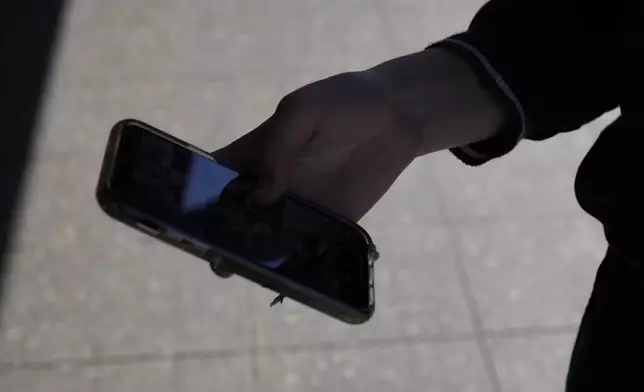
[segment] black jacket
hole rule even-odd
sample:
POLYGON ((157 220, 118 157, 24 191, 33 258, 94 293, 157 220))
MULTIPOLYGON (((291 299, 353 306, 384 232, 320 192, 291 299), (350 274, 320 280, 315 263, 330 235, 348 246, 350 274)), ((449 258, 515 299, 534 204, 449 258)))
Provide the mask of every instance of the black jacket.
POLYGON ((463 56, 478 73, 480 79, 509 110, 511 114, 507 123, 495 138, 452 150, 465 164, 478 165, 509 152, 522 138, 542 140, 563 132, 575 130, 606 112, 617 107, 621 108, 621 116, 604 130, 581 164, 576 177, 576 196, 582 208, 602 222, 609 243, 627 254, 644 260, 644 204, 644 1, 630 0, 597 1, 591 0, 491 0, 478 12, 467 31, 432 45, 454 51, 463 56))

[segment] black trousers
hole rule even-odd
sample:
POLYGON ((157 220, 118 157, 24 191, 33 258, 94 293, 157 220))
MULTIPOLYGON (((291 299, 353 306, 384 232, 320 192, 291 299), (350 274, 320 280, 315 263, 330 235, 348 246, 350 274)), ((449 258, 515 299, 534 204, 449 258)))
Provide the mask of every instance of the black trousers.
POLYGON ((628 257, 610 248, 598 271, 592 294, 582 321, 572 355, 567 381, 566 392, 611 391, 644 391, 644 261, 639 261, 628 257))

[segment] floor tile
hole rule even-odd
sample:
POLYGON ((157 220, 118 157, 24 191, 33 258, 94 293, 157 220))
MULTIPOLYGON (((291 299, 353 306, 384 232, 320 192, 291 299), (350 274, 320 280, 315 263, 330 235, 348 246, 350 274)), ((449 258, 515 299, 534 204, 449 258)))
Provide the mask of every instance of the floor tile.
POLYGON ((95 178, 98 168, 95 164, 71 157, 51 157, 35 161, 25 198, 26 208, 21 209, 3 311, 0 343, 5 361, 44 360, 54 358, 79 357, 146 352, 247 347, 250 336, 248 285, 236 280, 223 281, 213 275, 206 263, 137 232, 111 219, 100 210, 94 199, 95 178))
POLYGON ((370 232, 380 231, 395 227, 407 227, 425 225, 429 226, 441 222, 443 216, 440 192, 436 188, 436 184, 432 170, 432 160, 423 158, 415 161, 403 172, 384 196, 359 223, 370 232))
POLYGON ((602 258, 606 248, 600 225, 589 218, 569 219, 548 219, 544 218, 470 222, 454 226, 455 234, 459 239, 458 243, 473 295, 485 328, 492 329, 541 326, 561 326, 574 325, 579 322, 591 290, 595 272, 602 258))
POLYGON ((542 215, 583 214, 575 199, 574 188, 574 178, 579 162, 564 163, 551 161, 547 156, 548 152, 546 145, 525 142, 508 156, 487 163, 480 167, 468 167, 452 156, 445 154, 433 167, 437 181, 437 187, 443 197, 446 216, 450 220, 460 220, 484 217, 528 217, 542 215))
POLYGON ((89 86, 59 86, 47 96, 49 104, 43 116, 43 126, 36 147, 36 154, 66 154, 72 159, 102 159, 110 130, 115 123, 124 118, 134 118, 139 119, 203 149, 211 151, 221 147, 254 128, 272 114, 279 99, 291 89, 284 85, 286 78, 244 80, 229 82, 205 78, 201 80, 187 81, 179 79, 167 79, 156 82, 121 83, 105 85, 100 88, 89 86))
POLYGON ((248 357, 235 358, 198 360, 185 361, 102 366, 80 369, 63 368, 58 370, 20 371, 0 374, 0 391, 28 391, 32 392, 51 391, 79 392, 90 391, 100 392, 117 391, 122 392, 169 391, 205 391, 222 390, 249 391, 250 372, 248 357))
POLYGON ((394 55, 401 55, 422 50, 430 44, 453 34, 465 31, 476 12, 486 1, 480 0, 436 0, 432 1, 414 0, 379 0, 382 17, 390 33, 391 50, 394 55))
POLYGON ((283 305, 269 309, 268 305, 275 295, 267 290, 257 290, 256 307, 258 330, 258 339, 261 345, 271 346, 309 344, 323 342, 349 342, 361 339, 371 339, 433 335, 451 335, 471 332, 471 325, 459 282, 454 269, 452 256, 446 240, 446 232, 439 227, 431 228, 414 226, 405 228, 397 227, 382 228, 371 232, 382 254, 375 267, 376 312, 370 321, 362 325, 350 326, 287 299, 283 305))
POLYGON ((199 0, 188 8, 168 1, 150 3, 145 0, 135 5, 121 1, 106 6, 101 2, 91 0, 74 5, 68 17, 47 98, 48 106, 43 118, 40 145, 42 149, 69 152, 90 151, 98 156, 102 153, 109 129, 119 119, 129 117, 139 118, 205 149, 216 149, 254 128, 273 112, 280 99, 289 92, 307 83, 337 73, 370 67, 389 58, 380 21, 372 4, 357 0, 330 3, 319 0, 263 2, 227 0, 213 2, 199 0))
POLYGON ((565 381, 571 352, 574 341, 574 335, 559 335, 555 336, 547 336, 523 338, 512 338, 494 339, 489 342, 497 371, 504 392, 560 392, 565 390, 565 381))
POLYGON ((214 359, 204 359, 181 361, 174 365, 178 370, 176 373, 176 386, 172 391, 193 391, 197 392, 202 391, 238 391, 242 392, 249 391, 256 391, 252 387, 252 372, 251 359, 247 357, 243 356, 241 357, 214 359))
POLYGON ((293 391, 297 390, 318 391, 340 390, 347 391, 418 391, 461 392, 490 391, 488 381, 474 342, 464 343, 419 344, 412 346, 398 346, 371 348, 356 350, 337 350, 314 352, 271 354, 261 354, 259 358, 259 373, 258 384, 266 391, 293 391))
POLYGON ((579 164, 604 126, 614 119, 617 113, 611 112, 597 121, 573 133, 565 134, 540 142, 524 141, 514 150, 504 157, 493 160, 480 167, 469 167, 459 161, 448 153, 436 156, 432 166, 438 189, 442 195, 446 217, 450 220, 459 220, 486 217, 528 217, 548 215, 553 216, 579 216, 586 215, 575 200, 574 183, 575 177, 579 164))
POLYGON ((292 72, 332 71, 341 72, 371 66, 386 59, 388 54, 382 23, 376 11, 375 3, 370 1, 352 0, 328 2, 321 0, 279 0, 268 3, 245 0, 195 1, 189 9, 171 1, 141 1, 134 5, 122 0, 118 0, 107 6, 102 2, 91 0, 70 15, 62 49, 64 63, 59 68, 69 82, 103 83, 113 81, 118 83, 160 81, 166 78, 191 78, 209 75, 232 80, 259 73, 269 76, 273 73, 287 69, 292 72))

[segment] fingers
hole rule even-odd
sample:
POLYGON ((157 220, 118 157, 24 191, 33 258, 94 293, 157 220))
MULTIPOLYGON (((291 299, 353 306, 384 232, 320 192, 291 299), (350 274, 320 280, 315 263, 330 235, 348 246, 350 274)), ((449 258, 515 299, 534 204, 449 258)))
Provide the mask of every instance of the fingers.
MULTIPOLYGON (((270 204, 277 200, 288 188, 290 173, 300 151, 312 137, 315 125, 314 118, 295 95, 291 94, 280 102, 275 113, 255 129, 227 146, 212 153, 215 158, 222 164, 241 173, 256 176, 258 183, 251 196, 254 202, 261 204, 270 204)), ((227 278, 233 275, 226 267, 226 260, 219 255, 210 262, 211 269, 218 277, 227 278)))
POLYGON ((213 155, 224 164, 243 173, 258 176, 258 185, 251 196, 254 201, 260 204, 270 204, 278 198, 288 189, 290 173, 299 153, 313 135, 315 125, 314 116, 305 107, 302 100, 295 95, 290 95, 283 99, 274 114, 257 128, 221 150, 216 151, 213 155))
POLYGON ((270 204, 278 198, 289 188, 290 176, 298 154, 310 139, 313 133, 313 123, 306 115, 287 109, 279 109, 267 122, 267 129, 271 136, 266 139, 260 168, 258 173, 259 177, 259 183, 252 196, 253 200, 260 204, 270 204))
POLYGON ((268 135, 264 123, 252 131, 248 133, 226 146, 210 154, 220 163, 232 169, 242 173, 253 173, 255 165, 257 167, 257 158, 261 153, 261 149, 268 135))

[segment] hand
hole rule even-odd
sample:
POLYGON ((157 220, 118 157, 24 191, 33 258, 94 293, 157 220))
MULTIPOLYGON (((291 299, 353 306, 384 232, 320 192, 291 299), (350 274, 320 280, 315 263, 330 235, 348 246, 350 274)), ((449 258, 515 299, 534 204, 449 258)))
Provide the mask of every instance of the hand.
POLYGON ((385 90, 367 71, 337 75, 308 85, 288 95, 280 102, 275 113, 256 129, 224 148, 214 153, 215 157, 238 171, 257 176, 260 182, 252 197, 261 204, 271 203, 287 189, 354 221, 360 219, 388 189, 396 178, 417 155, 421 138, 419 130, 405 122, 388 101, 385 90))
POLYGON ((252 196, 257 203, 266 204, 273 202, 287 189, 356 222, 380 199, 406 167, 420 154, 484 139, 496 128, 494 121, 484 118, 460 119, 470 112, 477 114, 494 105, 487 93, 481 92, 475 77, 462 59, 439 50, 422 52, 388 62, 366 71, 341 74, 304 86, 283 98, 273 115, 257 128, 229 145, 213 153, 217 159, 239 172, 255 175, 260 181, 252 196), (459 116, 453 112, 458 108, 465 110, 459 116), (471 130, 458 130, 471 123, 471 130), (485 100, 481 106, 475 99, 485 100))

